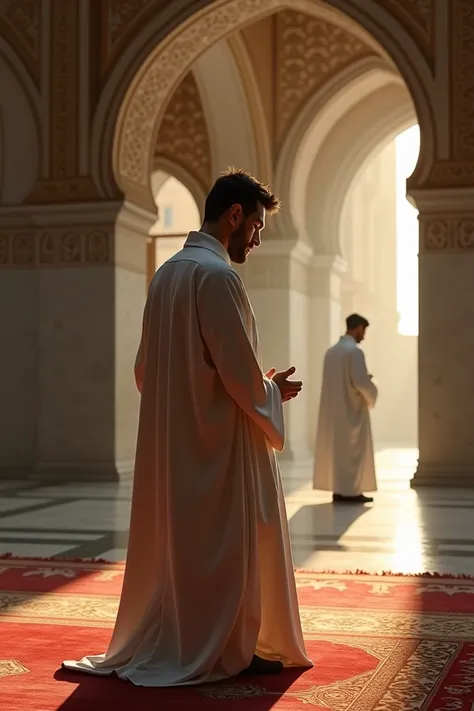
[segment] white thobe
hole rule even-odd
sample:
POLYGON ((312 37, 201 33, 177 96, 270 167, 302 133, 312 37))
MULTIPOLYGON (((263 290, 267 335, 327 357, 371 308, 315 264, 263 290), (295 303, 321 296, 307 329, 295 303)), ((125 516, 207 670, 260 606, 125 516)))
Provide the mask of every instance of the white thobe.
POLYGON ((300 622, 284 497, 275 451, 284 448, 284 427, 282 403, 278 387, 262 373, 255 319, 243 283, 231 264, 226 250, 215 238, 202 233, 190 233, 183 249, 160 268, 152 280, 145 309, 142 336, 135 371, 141 399, 128 554, 122 595, 112 641, 106 654, 64 664, 68 668, 102 674, 115 673, 141 686, 184 685, 215 681, 235 675, 248 666, 254 653, 290 666, 312 666, 306 654, 300 622))
POLYGON ((366 491, 375 491, 377 487, 376 482, 374 454, 369 410, 375 406, 378 393, 377 388, 368 373, 364 354, 352 336, 346 334, 325 354, 316 444, 313 485, 315 489, 331 491, 342 496, 357 496, 366 491))

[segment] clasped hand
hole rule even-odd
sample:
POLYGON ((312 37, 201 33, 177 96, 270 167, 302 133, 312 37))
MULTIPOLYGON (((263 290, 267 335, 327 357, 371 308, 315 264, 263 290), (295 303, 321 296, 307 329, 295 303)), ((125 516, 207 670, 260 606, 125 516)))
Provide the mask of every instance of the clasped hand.
POLYGON ((275 368, 270 369, 266 374, 266 377, 276 383, 280 391, 281 397, 283 402, 293 399, 302 391, 302 381, 289 380, 289 377, 295 373, 296 369, 295 367, 291 367, 284 371, 276 372, 275 368))

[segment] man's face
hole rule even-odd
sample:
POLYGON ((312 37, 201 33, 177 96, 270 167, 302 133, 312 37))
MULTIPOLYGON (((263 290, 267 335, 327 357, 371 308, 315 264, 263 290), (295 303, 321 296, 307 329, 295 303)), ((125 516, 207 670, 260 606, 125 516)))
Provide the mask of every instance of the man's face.
POLYGON ((239 264, 243 264, 254 247, 260 246, 261 242, 261 232, 264 228, 265 224, 265 211, 262 205, 258 204, 257 210, 246 217, 240 205, 234 205, 229 212, 229 219, 231 226, 231 231, 228 243, 228 252, 232 262, 239 264))
POLYGON ((355 332, 355 339, 357 343, 361 343, 364 339, 365 337, 366 327, 362 326, 357 327, 356 331, 355 332))

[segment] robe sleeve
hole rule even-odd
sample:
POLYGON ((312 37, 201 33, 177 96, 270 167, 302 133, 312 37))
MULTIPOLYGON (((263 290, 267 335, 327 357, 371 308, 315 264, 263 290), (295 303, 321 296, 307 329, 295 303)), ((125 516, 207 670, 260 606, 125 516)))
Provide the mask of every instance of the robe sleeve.
POLYGON ((378 389, 369 376, 363 351, 357 348, 351 352, 350 361, 350 374, 351 380, 355 388, 362 396, 366 402, 369 409, 375 408, 378 393, 378 389))
POLYGON ((281 451, 284 446, 284 425, 282 401, 278 385, 263 375, 252 344, 251 321, 251 307, 243 284, 236 272, 230 269, 206 273, 199 282, 197 292, 197 306, 201 335, 216 369, 226 390, 236 403, 265 434, 274 449, 281 451))

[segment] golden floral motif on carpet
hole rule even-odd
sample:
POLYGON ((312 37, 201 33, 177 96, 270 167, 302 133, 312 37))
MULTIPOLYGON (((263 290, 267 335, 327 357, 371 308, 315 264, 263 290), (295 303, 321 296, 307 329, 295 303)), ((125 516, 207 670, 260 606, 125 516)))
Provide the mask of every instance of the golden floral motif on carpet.
POLYGON ((423 640, 399 672, 376 707, 377 711, 422 711, 427 701, 442 680, 445 672, 462 645, 453 641, 447 641, 423 640))
MULTIPOLYGON (((460 645, 454 641, 426 640, 419 642, 411 640, 401 640, 386 648, 387 655, 380 659, 375 670, 326 685, 310 687, 306 689, 285 692, 271 691, 257 684, 240 685, 227 683, 199 688, 200 692, 208 698, 216 700, 243 700, 250 697, 258 697, 293 698, 302 704, 301 708, 312 706, 321 707, 330 711, 422 711, 434 690, 442 679, 443 675, 458 651, 460 645)), ((351 642, 356 646, 360 646, 360 639, 354 638, 351 642)))
POLYGON ((417 638, 436 637, 444 639, 469 640, 474 640, 474 615, 462 613, 431 613, 420 611, 355 610, 351 609, 337 608, 312 607, 300 606, 300 615, 305 634, 311 638, 312 634, 330 633, 335 634, 347 633, 361 635, 406 638, 417 638))
POLYGON ((337 578, 318 577, 314 575, 307 575, 299 573, 296 577, 296 585, 298 589, 310 588, 315 591, 326 590, 335 590, 342 593, 347 591, 355 585, 365 587, 370 595, 385 596, 395 592, 397 587, 410 588, 413 594, 417 596, 430 594, 443 593, 450 596, 460 594, 474 595, 474 586, 473 581, 467 581, 452 579, 445 579, 441 582, 434 582, 421 578, 393 578, 386 580, 374 579, 369 576, 365 579, 354 581, 353 579, 347 580, 348 576, 337 578))
POLYGON ((118 609, 118 596, 108 596, 50 593, 39 594, 18 592, 2 591, 0 595, 0 621, 13 622, 40 622, 44 624, 56 624, 103 627, 113 627, 118 609))
POLYGON ((28 669, 17 660, 13 659, 0 659, 0 679, 5 677, 28 673, 30 669, 28 669))
MULTIPOLYGON (((358 610, 340 608, 309 607, 302 605, 299 610, 305 635, 309 639, 320 638, 326 634, 347 635, 358 635, 371 637, 412 638, 423 639, 427 637, 433 638, 467 640, 474 640, 474 614, 426 613, 419 611, 358 610)), ((118 596, 50 593, 30 593, 3 591, 0 594, 0 621, 29 622, 40 621, 45 624, 60 624, 105 627, 113 627, 118 609, 118 596)))

